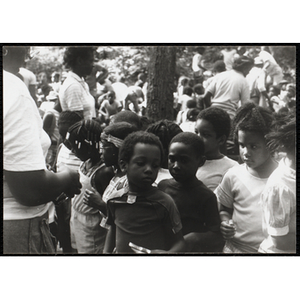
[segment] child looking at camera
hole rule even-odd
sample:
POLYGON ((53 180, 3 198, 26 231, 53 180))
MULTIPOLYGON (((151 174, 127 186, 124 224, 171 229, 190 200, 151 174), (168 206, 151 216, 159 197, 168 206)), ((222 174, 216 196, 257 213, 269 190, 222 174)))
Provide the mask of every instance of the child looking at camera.
POLYGON ((127 175, 129 188, 129 192, 120 197, 108 200, 107 206, 108 212, 108 223, 110 226, 105 245, 104 253, 111 253, 115 247, 116 253, 135 253, 128 244, 131 242, 137 245, 150 249, 152 253, 175 252, 180 252, 184 251, 184 241, 182 235, 180 217, 174 202, 171 197, 154 187, 152 185, 156 178, 163 158, 163 149, 158 137, 150 133, 140 131, 131 134, 125 139, 119 154, 119 159, 121 168, 127 175))
POLYGON ((204 144, 201 138, 194 133, 184 132, 177 135, 171 140, 170 145, 168 159, 169 157, 169 170, 173 178, 164 180, 159 183, 158 188, 168 194, 173 198, 181 216, 182 230, 187 246, 187 252, 221 252, 223 244, 222 237, 220 233, 220 219, 217 204, 217 200, 215 194, 204 185, 201 181, 196 178, 196 172, 203 164, 205 160, 204 153, 204 144))
POLYGON ((234 166, 239 165, 236 161, 229 158, 222 153, 222 148, 226 147, 226 142, 231 129, 231 121, 227 112, 219 108, 211 107, 201 111, 197 117, 195 131, 201 138, 204 142, 205 150, 204 154, 206 158, 205 164, 197 170, 196 177, 200 180, 210 189, 214 191, 221 181, 227 170, 234 166))
POLYGON ((262 230, 262 210, 259 201, 268 179, 271 174, 277 167, 277 162, 273 159, 266 142, 265 136, 270 130, 273 119, 274 119, 271 111, 265 108, 257 106, 253 103, 247 103, 238 109, 233 123, 234 129, 234 140, 238 142, 240 155, 244 163, 228 170, 219 186, 215 191, 220 205, 221 231, 226 243, 223 250, 224 253, 254 253, 258 251, 258 247, 264 238, 262 230))

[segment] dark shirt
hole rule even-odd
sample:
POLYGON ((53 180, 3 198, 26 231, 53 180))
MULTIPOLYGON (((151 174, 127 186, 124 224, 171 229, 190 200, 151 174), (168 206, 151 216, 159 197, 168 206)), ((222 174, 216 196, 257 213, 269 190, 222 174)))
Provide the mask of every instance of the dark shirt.
POLYGON ((168 194, 173 198, 181 216, 182 228, 183 236, 191 232, 205 232, 210 231, 215 232, 219 232, 220 228, 220 219, 218 209, 216 195, 199 180, 196 177, 193 181, 183 185, 172 178, 163 180, 159 183, 158 188, 168 194))
POLYGON ((147 248, 151 250, 156 249, 169 250, 171 247, 172 236, 180 231, 182 227, 179 214, 174 202, 171 197, 154 187, 149 191, 145 192, 136 196, 135 202, 131 204, 126 201, 131 197, 128 197, 128 193, 119 198, 110 199, 107 204, 108 212, 108 218, 107 223, 111 225, 115 223, 116 229, 116 253, 131 253, 134 251, 128 246, 129 242, 132 242, 137 245, 147 248))

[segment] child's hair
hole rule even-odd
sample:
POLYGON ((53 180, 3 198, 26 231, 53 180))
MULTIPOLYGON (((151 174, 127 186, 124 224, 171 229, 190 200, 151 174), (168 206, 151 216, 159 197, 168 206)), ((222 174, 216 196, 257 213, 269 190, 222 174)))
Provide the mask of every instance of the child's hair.
POLYGON ((221 136, 225 135, 227 140, 230 133, 231 127, 231 121, 229 115, 225 110, 215 107, 210 107, 203 110, 198 114, 197 119, 202 119, 207 121, 210 122, 214 129, 217 138, 221 137, 221 136))
POLYGON ((189 87, 191 86, 186 86, 185 88, 184 86, 183 93, 184 94, 185 94, 189 96, 192 96, 193 92, 193 88, 189 87))
POLYGON ((106 135, 110 135, 119 139, 124 140, 129 134, 138 130, 135 126, 127 122, 117 122, 119 123, 114 123, 104 128, 104 130, 103 130, 106 135))
POLYGON ((182 143, 193 148, 194 152, 198 158, 202 157, 204 154, 205 149, 203 140, 197 135, 195 133, 189 132, 182 132, 177 135, 171 140, 170 145, 174 143, 182 143))
POLYGON ((239 130, 260 133, 264 136, 270 132, 271 127, 274 117, 272 113, 269 109, 258 106, 252 102, 250 102, 245 104, 238 109, 235 117, 233 121, 233 134, 235 142, 237 142, 237 134, 239 130))
POLYGON ((293 154, 295 151, 295 144, 296 122, 296 118, 294 110, 287 113, 275 114, 275 119, 272 125, 272 129, 270 133, 266 135, 267 145, 271 152, 273 153, 277 151, 284 151, 288 154, 293 154))
POLYGON ((146 144, 157 146, 159 148, 161 155, 160 154, 161 163, 163 160, 163 150, 162 145, 158 137, 151 133, 142 131, 138 131, 128 135, 125 139, 119 153, 119 161, 124 161, 122 162, 128 163, 133 155, 134 151, 134 148, 137 143, 141 143, 146 144))
POLYGON ((171 141, 173 137, 182 132, 182 130, 179 125, 172 121, 166 119, 154 123, 149 126, 146 130, 146 132, 152 133, 158 137, 164 149, 168 150, 170 142, 171 141))
POLYGON ((137 129, 140 130, 142 126, 140 118, 137 114, 133 112, 128 110, 123 110, 125 111, 121 111, 113 116, 111 119, 110 124, 112 124, 122 122, 127 122, 135 126, 136 126, 137 129))
POLYGON ((195 85, 194 88, 194 92, 199 95, 200 95, 204 94, 205 90, 202 84, 199 83, 195 85))
POLYGON ((102 130, 101 123, 98 121, 94 119, 88 119, 86 120, 82 120, 78 122, 73 125, 68 129, 68 133, 66 137, 66 140, 68 140, 72 146, 72 148, 77 147, 75 148, 80 149, 82 143, 84 143, 88 144, 91 148, 95 149, 100 150, 100 137, 102 130))
POLYGON ((197 104, 196 100, 192 99, 190 101, 189 99, 186 103, 186 107, 189 109, 196 108, 197 104))
POLYGON ((226 71, 226 66, 223 60, 219 60, 215 62, 213 66, 213 71, 217 73, 220 73, 226 71))
POLYGON ((69 127, 70 127, 81 120, 82 120, 82 116, 77 112, 68 110, 61 112, 58 119, 58 126, 60 134, 63 138, 65 138, 69 127))
POLYGON ((187 113, 187 120, 194 122, 196 121, 197 117, 200 112, 200 109, 196 108, 191 108, 193 109, 189 109, 187 113))

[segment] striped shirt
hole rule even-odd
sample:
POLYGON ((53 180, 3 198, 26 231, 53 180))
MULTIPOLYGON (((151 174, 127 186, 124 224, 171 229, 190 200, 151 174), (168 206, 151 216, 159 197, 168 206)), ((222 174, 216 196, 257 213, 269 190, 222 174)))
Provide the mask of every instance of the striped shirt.
POLYGON ((60 89, 59 96, 61 106, 63 111, 67 110, 76 111, 83 111, 84 119, 90 119, 96 117, 95 104, 95 100, 89 91, 89 87, 85 81, 72 71, 69 71, 66 79, 60 89))

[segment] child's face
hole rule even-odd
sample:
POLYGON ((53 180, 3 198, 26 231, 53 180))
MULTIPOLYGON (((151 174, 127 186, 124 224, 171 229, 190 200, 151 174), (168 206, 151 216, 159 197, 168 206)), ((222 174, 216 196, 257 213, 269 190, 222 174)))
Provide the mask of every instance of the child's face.
POLYGON ((102 156, 105 164, 107 167, 110 166, 117 166, 118 164, 118 150, 113 144, 108 142, 104 140, 102 140, 101 143, 102 156))
POLYGON ((239 150, 241 158, 246 164, 250 169, 256 169, 263 166, 263 165, 270 157, 270 153, 266 145, 265 139, 264 139, 263 135, 255 132, 248 131, 244 131, 238 130, 238 136, 239 150))
POLYGON ((72 146, 72 150, 71 150, 81 161, 85 161, 89 159, 90 157, 90 152, 88 146, 85 142, 81 142, 80 144, 80 148, 76 146, 79 146, 79 144, 72 146))
POLYGON ((203 162, 203 157, 197 157, 194 149, 189 145, 183 143, 175 142, 170 145, 168 160, 169 168, 170 173, 176 181, 181 182, 186 182, 192 179, 203 162))
POLYGON ((160 167, 161 159, 161 153, 159 147, 155 145, 145 144, 141 143, 137 143, 134 147, 133 154, 129 162, 125 164, 130 191, 134 192, 138 192, 147 190, 151 188, 153 183, 156 179, 160 167))
POLYGON ((217 138, 216 133, 211 123, 208 121, 204 119, 198 119, 196 122, 195 128, 195 132, 197 133, 199 137, 201 137, 204 143, 205 149, 205 155, 207 159, 215 158, 213 157, 219 152, 220 142, 220 138, 217 138))

